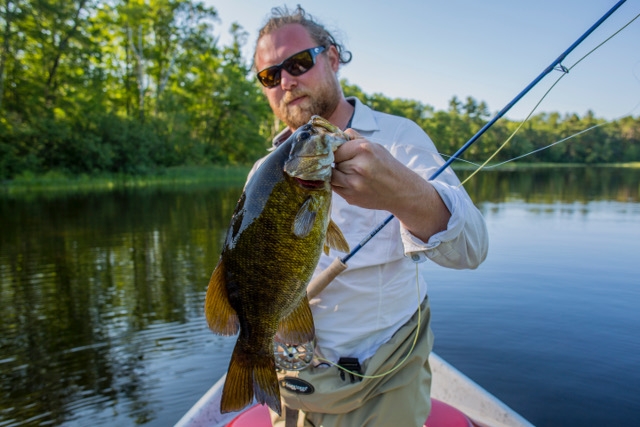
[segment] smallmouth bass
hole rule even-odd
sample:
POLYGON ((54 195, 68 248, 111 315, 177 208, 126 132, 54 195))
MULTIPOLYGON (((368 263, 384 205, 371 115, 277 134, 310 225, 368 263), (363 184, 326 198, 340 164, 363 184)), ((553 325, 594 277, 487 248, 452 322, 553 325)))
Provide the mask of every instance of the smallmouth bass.
POLYGON ((205 313, 209 327, 213 332, 223 335, 239 334, 230 362, 221 400, 221 412, 239 411, 256 399, 281 415, 280 392, 276 374, 273 341, 275 335, 289 343, 305 343, 314 339, 314 323, 305 290, 317 265, 323 249, 327 254, 330 247, 348 253, 349 247, 341 231, 330 219, 331 191, 330 182, 335 149, 350 138, 338 128, 316 115, 308 123, 298 129, 263 161, 249 181, 235 208, 219 261, 211 276, 205 300, 205 313))

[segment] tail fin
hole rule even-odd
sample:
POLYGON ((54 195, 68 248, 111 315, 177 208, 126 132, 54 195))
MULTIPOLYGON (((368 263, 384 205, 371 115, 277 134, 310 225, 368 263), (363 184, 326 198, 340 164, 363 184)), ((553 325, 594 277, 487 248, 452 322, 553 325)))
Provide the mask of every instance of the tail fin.
POLYGON ((275 369, 275 363, 272 351, 268 357, 263 357, 254 364, 253 382, 255 398, 262 404, 267 404, 272 410, 280 415, 282 411, 280 393, 278 381, 275 369))
POLYGON ((252 403, 254 395, 259 403, 266 404, 274 411, 281 415, 281 405, 279 388, 273 356, 266 352, 266 357, 255 354, 248 354, 238 348, 242 347, 237 343, 232 355, 223 390, 220 409, 221 413, 240 411, 252 403))

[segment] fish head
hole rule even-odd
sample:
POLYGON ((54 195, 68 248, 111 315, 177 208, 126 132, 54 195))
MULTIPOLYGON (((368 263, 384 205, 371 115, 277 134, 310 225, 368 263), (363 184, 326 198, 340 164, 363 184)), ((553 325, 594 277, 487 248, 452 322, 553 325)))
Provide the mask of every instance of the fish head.
POLYGON ((318 116, 313 116, 309 122, 296 130, 289 138, 293 139, 288 158, 284 165, 284 170, 286 174, 295 179, 306 188, 320 187, 324 188, 325 184, 330 181, 334 159, 334 152, 341 144, 351 138, 328 121, 318 116))

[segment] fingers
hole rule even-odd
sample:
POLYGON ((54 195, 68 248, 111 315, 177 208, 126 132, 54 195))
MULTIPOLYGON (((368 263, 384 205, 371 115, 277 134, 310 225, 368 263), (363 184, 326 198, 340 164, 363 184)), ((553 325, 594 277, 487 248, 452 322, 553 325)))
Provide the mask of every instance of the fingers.
POLYGON ((345 142, 335 151, 335 162, 338 163, 348 161, 361 156, 371 156, 376 150, 375 144, 360 136, 357 132, 353 131, 353 135, 356 135, 356 139, 352 139, 345 142))
POLYGON ((341 145, 335 152, 334 155, 335 163, 339 163, 347 161, 354 158, 357 155, 359 143, 358 140, 348 140, 341 145))
POLYGON ((352 158, 357 154, 355 150, 358 144, 355 144, 350 141, 358 140, 362 139, 361 135, 356 131, 350 128, 346 130, 345 129, 344 134, 348 136, 349 138, 346 142, 341 145, 335 153, 336 154, 335 161, 338 162, 342 162, 348 160, 352 158))
POLYGON ((347 135, 352 139, 360 139, 361 137, 361 135, 356 131, 353 129, 349 128, 344 131, 344 133, 347 135))
POLYGON ((342 188, 346 186, 346 174, 345 174, 336 168, 334 168, 332 172, 331 180, 330 184, 334 187, 342 188))

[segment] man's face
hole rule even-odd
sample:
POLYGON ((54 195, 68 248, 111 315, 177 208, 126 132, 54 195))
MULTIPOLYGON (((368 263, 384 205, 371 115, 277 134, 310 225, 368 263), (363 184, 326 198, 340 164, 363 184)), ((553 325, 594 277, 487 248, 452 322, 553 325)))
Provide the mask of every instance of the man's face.
MULTIPOLYGON (((312 115, 319 115, 328 119, 337 107, 342 95, 339 83, 336 74, 339 64, 337 51, 334 46, 330 46, 327 50, 316 57, 316 63, 310 70, 300 76, 293 76, 285 70, 281 70, 281 80, 279 85, 271 88, 262 87, 274 114, 288 126, 294 130, 308 122, 312 115)), ((258 71, 280 63, 292 55, 304 50, 317 46, 304 27, 298 24, 290 24, 262 37, 257 44, 255 58, 255 64, 258 71)))

